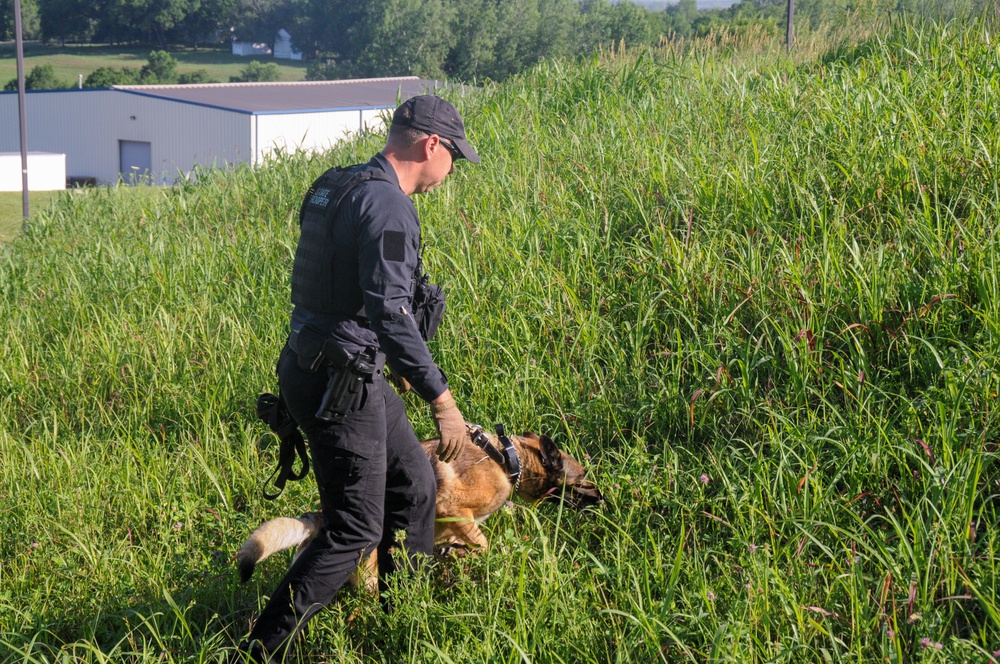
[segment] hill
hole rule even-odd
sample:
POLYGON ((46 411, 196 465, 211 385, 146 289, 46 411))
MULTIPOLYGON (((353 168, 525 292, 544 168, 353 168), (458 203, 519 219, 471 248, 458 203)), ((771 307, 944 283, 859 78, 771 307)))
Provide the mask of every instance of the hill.
MULTIPOLYGON (((509 506, 485 524, 492 547, 483 555, 443 562, 423 576, 397 579, 389 614, 372 598, 346 592, 297 645, 303 660, 363 662, 994 661, 999 647, 996 395, 998 391, 1000 144, 994 100, 1000 68, 992 25, 891 25, 860 44, 831 45, 809 61, 787 61, 779 43, 717 39, 648 51, 605 54, 578 64, 551 62, 460 102, 482 165, 460 164, 446 186, 418 200, 429 268, 446 289, 450 308, 433 347, 468 418, 550 433, 586 464, 608 499, 601 508, 577 515, 546 504, 509 506)), ((252 410, 257 392, 274 389, 273 363, 286 333, 288 281, 301 191, 326 166, 366 159, 381 143, 371 135, 325 156, 283 158, 259 170, 212 171, 156 197, 137 199, 124 187, 64 197, 0 253, 3 377, 0 383, 0 576, 0 649, 6 661, 213 662, 244 633, 288 559, 267 561, 249 587, 238 586, 229 559, 242 539, 264 519, 311 508, 316 488, 298 482, 275 504, 261 500, 260 486, 275 460, 252 410)), ((422 404, 409 404, 419 434, 433 430, 422 404)))

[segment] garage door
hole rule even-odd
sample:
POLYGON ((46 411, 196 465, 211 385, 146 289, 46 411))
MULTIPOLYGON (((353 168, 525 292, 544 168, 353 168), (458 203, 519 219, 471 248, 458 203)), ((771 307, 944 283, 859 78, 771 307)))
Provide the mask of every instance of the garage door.
POLYGON ((151 142, 119 141, 120 149, 120 173, 123 182, 130 185, 141 184, 152 184, 151 175, 151 142))

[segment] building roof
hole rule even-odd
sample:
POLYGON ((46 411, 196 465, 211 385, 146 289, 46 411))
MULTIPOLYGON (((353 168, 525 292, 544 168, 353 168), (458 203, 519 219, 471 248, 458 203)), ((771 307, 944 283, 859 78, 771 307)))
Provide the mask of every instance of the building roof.
POLYGON ((267 114, 384 108, 395 108, 399 102, 415 95, 432 93, 435 89, 443 87, 439 82, 410 76, 406 77, 328 81, 207 84, 177 85, 134 85, 112 86, 120 91, 227 110, 252 114, 267 114))

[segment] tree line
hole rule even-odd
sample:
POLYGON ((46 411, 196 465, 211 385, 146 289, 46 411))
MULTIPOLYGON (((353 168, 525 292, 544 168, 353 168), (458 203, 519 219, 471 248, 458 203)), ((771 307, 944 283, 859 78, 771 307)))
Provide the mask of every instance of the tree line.
MULTIPOLYGON (((781 32, 788 0, 743 0, 726 9, 698 11, 695 0, 680 0, 656 10, 625 0, 295 0, 21 0, 24 37, 48 41, 121 44, 150 44, 162 49, 183 45, 225 44, 234 39, 272 44, 280 27, 292 34, 294 47, 303 52, 309 63, 307 78, 316 79, 410 75, 471 81, 487 79, 499 80, 524 69, 543 58, 562 58, 591 53, 600 46, 653 44, 661 40, 705 35, 719 29, 738 31, 750 26, 781 32)), ((945 18, 960 11, 975 11, 996 0, 796 0, 796 30, 838 25, 852 18, 903 11, 920 12, 945 18)), ((13 39, 13 0, 0 0, 0 39, 13 39)))
MULTIPOLYGON (((83 87, 92 87, 103 88, 115 85, 151 85, 213 83, 220 82, 211 78, 207 70, 199 69, 192 72, 177 73, 178 61, 167 52, 161 50, 151 52, 146 63, 140 67, 100 67, 90 73, 82 83, 83 87)), ((77 86, 77 82, 67 82, 58 78, 54 68, 50 63, 34 66, 25 76, 25 88, 31 90, 52 90, 77 86)), ((254 82, 278 80, 280 73, 275 63, 250 60, 238 75, 230 77, 229 82, 254 82)), ((7 81, 3 89, 7 91, 17 90, 17 77, 7 81)))

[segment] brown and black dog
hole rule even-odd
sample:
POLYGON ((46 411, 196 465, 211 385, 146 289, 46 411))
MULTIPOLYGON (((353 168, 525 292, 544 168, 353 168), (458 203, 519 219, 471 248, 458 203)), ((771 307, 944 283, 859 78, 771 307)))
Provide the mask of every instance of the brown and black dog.
MULTIPOLYGON (((547 498, 562 499, 574 507, 581 508, 603 501, 602 495, 594 483, 586 479, 584 466, 557 447, 549 437, 529 432, 508 438, 520 463, 520 478, 515 488, 510 473, 511 466, 494 460, 503 458, 504 446, 497 435, 486 433, 470 424, 470 433, 479 434, 481 443, 494 447, 492 454, 470 441, 455 459, 448 463, 441 462, 435 454, 439 439, 430 439, 421 443, 431 461, 437 481, 435 541, 439 553, 461 554, 488 547, 487 539, 478 525, 506 503, 513 492, 523 500, 531 502, 547 498)), ((236 556, 241 581, 246 582, 252 575, 256 564, 276 553, 296 546, 301 553, 325 523, 321 512, 311 512, 296 518, 279 517, 265 522, 245 542, 236 556)), ((374 553, 363 566, 366 586, 373 589, 376 581, 372 572, 377 567, 374 553)))

